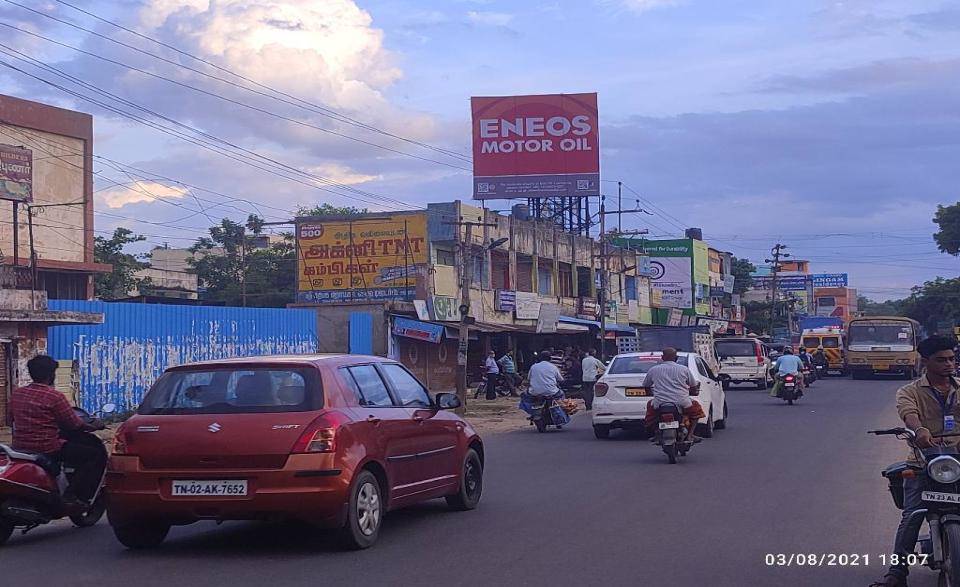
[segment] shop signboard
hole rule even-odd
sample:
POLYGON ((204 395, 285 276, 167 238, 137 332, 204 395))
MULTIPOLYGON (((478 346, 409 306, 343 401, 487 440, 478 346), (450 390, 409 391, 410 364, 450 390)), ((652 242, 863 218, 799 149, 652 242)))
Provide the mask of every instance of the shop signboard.
POLYGON ((559 320, 561 309, 560 304, 541 304, 536 329, 537 333, 551 334, 557 332, 557 327, 559 320))
POLYGON ((433 343, 440 343, 444 330, 443 325, 429 323, 402 317, 394 317, 393 333, 397 335, 433 343))
POLYGON ((503 312, 513 312, 516 308, 516 296, 517 292, 512 290, 496 290, 496 310, 503 312))
POLYGON ((459 310, 460 303, 456 298, 445 296, 434 295, 431 299, 433 310, 433 314, 434 320, 441 321, 455 321, 459 322, 461 318, 459 310))
POLYGON ((529 292, 517 292, 516 297, 515 319, 538 320, 541 309, 541 303, 538 299, 536 294, 529 292))
POLYGON ((332 303, 348 301, 369 301, 412 300, 417 279, 427 265, 427 213, 405 214, 366 215, 346 220, 325 220, 321 218, 298 218, 296 225, 296 245, 298 256, 297 300, 303 303, 332 303))
POLYGON ((32 202, 33 198, 32 188, 33 170, 32 150, 12 145, 0 144, 0 200, 8 200, 16 202, 32 202))
POLYGON ((833 273, 831 274, 815 274, 811 275, 811 280, 814 288, 837 287, 848 287, 848 274, 844 273, 833 273))

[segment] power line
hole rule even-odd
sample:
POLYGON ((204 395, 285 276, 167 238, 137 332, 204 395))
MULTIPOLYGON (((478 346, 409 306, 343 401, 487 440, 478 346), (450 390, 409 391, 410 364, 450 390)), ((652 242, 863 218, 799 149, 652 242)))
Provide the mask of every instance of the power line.
MULTIPOLYGON (((360 121, 329 108, 292 95, 257 81, 203 58, 180 49, 172 45, 134 30, 63 0, 54 0, 59 3, 140 38, 150 41, 184 56, 204 64, 217 70, 231 75, 256 86, 297 101, 295 105, 322 115, 330 117, 340 122, 345 122, 367 130, 381 134, 445 154, 462 159, 469 162, 470 158, 464 154, 456 151, 446 149, 420 141, 397 135, 360 121), (306 108, 304 104, 315 109, 306 108)), ((273 99, 278 99, 273 96, 267 96, 273 99)), ((291 104, 284 100, 279 100, 285 103, 291 104)), ((176 66, 184 67, 181 63, 176 66)))
MULTIPOLYGON (((188 84, 96 54, 7 23, 0 23, 1 25, 106 62, 183 87, 247 108, 300 125, 343 138, 402 155, 459 169, 470 170, 466 168, 393 148, 315 125, 261 108, 188 84)), ((282 101, 303 108, 303 106, 235 83, 174 61, 125 43, 116 40, 110 37, 8 0, 2 0, 8 3, 82 31, 128 48, 167 63, 244 90, 276 100, 282 101)), ((459 154, 451 154, 441 150, 446 155, 466 162, 470 161, 459 154)), ((411 141, 413 139, 407 139, 394 135, 397 139, 411 141)), ((382 134, 390 134, 381 130, 382 134)), ((432 150, 438 150, 430 145, 432 150)))

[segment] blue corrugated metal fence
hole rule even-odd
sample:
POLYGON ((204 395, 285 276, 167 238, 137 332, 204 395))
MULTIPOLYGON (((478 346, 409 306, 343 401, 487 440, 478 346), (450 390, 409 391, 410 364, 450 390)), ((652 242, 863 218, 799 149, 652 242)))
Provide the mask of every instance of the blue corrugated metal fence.
POLYGON ((366 354, 368 355, 373 353, 373 322, 371 314, 362 312, 351 312, 349 315, 349 352, 352 354, 366 354))
POLYGON ((167 367, 194 361, 246 356, 314 353, 317 348, 317 330, 316 315, 314 310, 199 306, 177 306, 61 300, 50 300, 50 310, 104 313, 105 319, 102 325, 59 326, 49 329, 48 349, 53 358, 77 360, 79 366, 80 392, 78 403, 87 410, 95 410, 105 403, 114 402, 123 410, 135 408, 148 388, 167 367))

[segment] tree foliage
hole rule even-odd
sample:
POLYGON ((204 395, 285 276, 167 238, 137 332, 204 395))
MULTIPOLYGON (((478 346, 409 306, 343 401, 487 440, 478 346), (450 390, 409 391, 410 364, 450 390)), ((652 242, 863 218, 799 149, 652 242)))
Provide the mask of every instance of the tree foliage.
POLYGON ((194 256, 188 260, 192 272, 196 273, 203 289, 202 299, 237 306, 281 307, 294 301, 296 277, 296 256, 292 235, 284 234, 281 242, 274 242, 265 247, 257 247, 257 238, 263 234, 263 219, 251 214, 244 225, 225 218, 219 224, 209 229, 210 236, 201 238, 189 249, 194 256))
POLYGON ((932 221, 939 226, 939 230, 933 235, 940 251, 956 256, 960 255, 960 202, 948 206, 938 205, 937 211, 932 221))
POLYGON ((297 207, 297 216, 312 216, 335 215, 352 216, 367 213, 369 209, 363 208, 359 208, 352 206, 341 206, 343 207, 334 206, 328 203, 324 203, 309 207, 297 207))
MULTIPOLYGON (((746 317, 744 323, 745 330, 750 333, 759 334, 770 334, 770 315, 772 304, 768 301, 753 301, 744 304, 744 310, 746 317)), ((774 328, 785 328, 787 325, 787 318, 784 311, 785 303, 779 302, 777 308, 777 314, 774 321, 774 328)))
POLYGON ((756 266, 751 263, 748 259, 734 257, 732 261, 731 274, 735 277, 734 288, 734 293, 738 294, 742 294, 752 287, 753 281, 752 275, 756 270, 756 266))
POLYGON ((876 302, 863 296, 858 296, 858 311, 865 316, 903 316, 902 300, 889 300, 882 302, 876 302))
POLYGON ((127 228, 117 227, 110 238, 96 236, 94 240, 94 258, 96 262, 113 265, 112 273, 98 274, 95 278, 95 294, 98 299, 113 300, 128 297, 133 290, 138 290, 150 284, 150 280, 146 278, 138 278, 135 273, 150 266, 142 260, 146 255, 138 255, 124 252, 125 248, 129 245, 147 240, 144 236, 135 234, 127 228))
POLYGON ((899 301, 903 314, 918 321, 930 332, 936 331, 939 322, 948 321, 955 325, 960 323, 960 278, 947 279, 938 276, 935 280, 926 282, 921 286, 914 286, 909 297, 899 301))

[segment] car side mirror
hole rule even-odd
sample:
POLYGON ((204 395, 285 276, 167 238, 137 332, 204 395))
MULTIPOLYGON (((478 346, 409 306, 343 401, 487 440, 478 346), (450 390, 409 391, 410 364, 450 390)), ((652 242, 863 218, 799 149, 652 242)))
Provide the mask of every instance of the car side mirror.
POLYGON ((461 402, 458 396, 453 393, 438 393, 435 398, 435 407, 440 410, 452 410, 461 407, 461 402))

